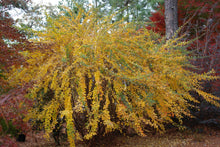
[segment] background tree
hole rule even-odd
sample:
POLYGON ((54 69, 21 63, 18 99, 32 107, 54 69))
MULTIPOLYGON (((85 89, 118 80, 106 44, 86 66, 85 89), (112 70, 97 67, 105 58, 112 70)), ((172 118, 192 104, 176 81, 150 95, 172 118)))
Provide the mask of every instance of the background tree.
POLYGON ((0 3, 0 53, 0 93, 2 93, 7 86, 7 85, 4 81, 5 77, 4 73, 10 66, 15 65, 19 65, 24 61, 19 51, 23 51, 28 42, 24 34, 22 34, 19 30, 14 27, 15 23, 15 21, 10 14, 9 11, 10 10, 17 8, 26 12, 28 8, 27 4, 28 0, 1 0, 0 3))
POLYGON ((67 7, 76 14, 78 14, 79 10, 78 7, 80 7, 84 9, 86 11, 89 9, 88 4, 89 4, 88 0, 73 0, 75 1, 71 0, 63 0, 59 2, 58 7, 59 11, 65 11, 67 16, 68 14, 69 16, 68 12, 69 13, 63 6, 67 7))
MULTIPOLYGON (((214 0, 210 1, 202 0, 204 1, 198 0, 193 1, 178 1, 178 16, 178 22, 181 27, 184 23, 185 25, 181 30, 180 35, 185 33, 185 39, 188 40, 199 38, 187 48, 194 51, 194 56, 199 56, 199 58, 192 60, 193 64, 201 68, 196 71, 202 73, 212 70, 210 69, 215 69, 217 75, 220 75, 219 66, 220 68, 220 57, 219 44, 220 22, 219 24, 220 16, 220 9, 219 2, 214 0), (190 19, 190 21, 186 24, 185 23, 190 19)), ((145 28, 151 29, 161 34, 161 35, 165 35, 165 9, 163 5, 160 5, 160 9, 157 11, 152 13, 150 19, 155 24, 150 26, 150 25, 145 28)), ((209 87, 210 90, 218 95, 220 94, 219 92, 220 82, 218 81, 212 83, 212 91, 209 87)))
MULTIPOLYGON (((190 69, 198 73, 203 73, 214 69, 216 73, 215 74, 219 76, 220 74, 220 46, 219 42, 220 26, 219 19, 220 21, 220 5, 219 1, 212 0, 208 1, 204 0, 194 0, 192 1, 188 0, 183 1, 178 1, 178 22, 181 27, 184 24, 179 35, 185 35, 184 39, 189 40, 196 39, 187 49, 193 52, 189 55, 192 56, 191 63, 198 68, 190 69)), ((151 29, 161 34, 161 35, 165 35, 165 20, 164 22, 165 15, 164 13, 165 9, 163 5, 160 5, 160 9, 157 11, 152 13, 150 20, 155 24, 151 26, 147 26, 147 29, 151 29)), ((204 119, 217 118, 219 115, 219 109, 216 108, 210 105, 205 103, 203 98, 197 95, 198 100, 202 101, 202 105, 199 106, 201 111, 195 114, 199 114, 198 118, 204 119)), ((220 79, 215 81, 206 81, 202 84, 205 86, 204 90, 208 92, 212 93, 217 96, 220 96, 220 79)), ((218 123, 217 121, 213 123, 218 123)))
POLYGON ((179 0, 165 0, 165 4, 164 2, 165 8, 165 16, 166 32, 166 39, 172 39, 170 38, 174 37, 174 35, 176 32, 178 28, 178 10, 177 1, 179 0))
MULTIPOLYGON (((144 22, 147 20, 151 10, 157 8, 159 2, 163 0, 147 0, 149 1, 137 0, 133 1, 127 0, 118 0, 120 1, 112 0, 95 0, 91 2, 94 8, 95 8, 97 12, 97 16, 100 17, 106 16, 111 14, 116 13, 116 16, 112 19, 113 22, 121 20, 122 18, 127 22, 136 21, 144 22)), ((59 9, 63 11, 64 10, 65 12, 65 9, 60 7, 62 6, 60 5, 64 5, 77 12, 78 11, 76 6, 75 4, 79 5, 84 8, 84 10, 88 9, 89 6, 88 5, 89 2, 87 0, 83 1, 74 1, 74 2, 70 0, 63 0, 59 5, 59 9)))
POLYGON ((25 12, 27 13, 24 13, 16 20, 17 22, 15 27, 22 33, 25 34, 26 38, 31 39, 37 37, 36 34, 37 31, 43 31, 47 25, 47 23, 46 19, 47 15, 51 16, 52 17, 57 16, 59 11, 56 6, 48 5, 32 4, 30 5, 29 6, 28 11, 25 12))
POLYGON ((23 120, 25 114, 27 113, 28 105, 30 101, 24 97, 26 93, 28 86, 24 85, 17 87, 17 85, 13 85, 17 88, 8 87, 9 83, 7 82, 8 74, 7 74, 11 67, 20 67, 25 65, 25 61, 22 55, 22 52, 29 49, 30 42, 27 39, 25 34, 16 27, 16 21, 13 16, 16 13, 9 13, 16 9, 17 11, 19 10, 23 12, 28 12, 28 4, 29 0, 1 0, 0 3, 0 136, 4 138, 0 142, 1 146, 16 146, 13 141, 10 141, 10 137, 7 137, 7 133, 14 137, 20 133, 25 133, 29 129, 27 124, 23 120), (3 143, 6 142, 6 144, 3 143))
POLYGON ((159 2, 162 2, 162 0, 146 0, 148 1, 142 0, 118 0, 120 1, 114 0, 107 0, 108 3, 110 7, 110 12, 115 12, 119 11, 118 15, 116 15, 115 21, 122 20, 120 19, 125 18, 125 21, 129 22, 134 21, 140 21, 144 22, 148 20, 148 18, 150 15, 151 10, 157 8, 159 2))
POLYGON ((148 1, 142 0, 100 0, 94 0, 93 3, 92 3, 95 8, 97 8, 100 14, 99 15, 101 16, 110 15, 114 13, 117 13, 115 17, 113 18, 113 22, 121 20, 123 18, 125 22, 138 21, 144 22, 149 19, 148 18, 150 15, 151 10, 156 9, 158 5, 158 3, 164 1, 162 0, 146 0, 148 1))

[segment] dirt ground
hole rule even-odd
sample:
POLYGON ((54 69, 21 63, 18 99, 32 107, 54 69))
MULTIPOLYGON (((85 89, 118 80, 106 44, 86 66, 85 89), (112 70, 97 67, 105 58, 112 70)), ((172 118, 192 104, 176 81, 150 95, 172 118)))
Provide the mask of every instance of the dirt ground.
MULTIPOLYGON (((176 131, 169 131, 165 134, 161 135, 151 135, 144 137, 135 136, 131 137, 123 136, 124 135, 118 136, 114 136, 109 139, 106 140, 104 139, 100 141, 95 145, 93 146, 102 147, 220 147, 220 130, 211 129, 207 129, 204 131, 199 133, 194 131, 194 132, 187 130, 182 132, 176 131)), ((28 134, 26 138, 26 141, 22 143, 18 143, 18 147, 55 147, 56 145, 53 139, 47 140, 42 136, 44 136, 43 132, 39 132, 41 133, 33 134, 28 134)), ((67 147, 69 146, 67 142, 61 142, 61 147, 67 147)), ((86 147, 86 145, 81 143, 79 143, 75 146, 80 147, 86 147)))

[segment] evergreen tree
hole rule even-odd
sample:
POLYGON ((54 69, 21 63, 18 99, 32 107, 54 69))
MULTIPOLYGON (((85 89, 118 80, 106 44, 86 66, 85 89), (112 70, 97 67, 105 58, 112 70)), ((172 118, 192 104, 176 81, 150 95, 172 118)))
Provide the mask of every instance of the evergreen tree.
POLYGON ((17 22, 16 28, 20 30, 23 34, 25 34, 27 38, 31 39, 36 37, 36 31, 40 31, 44 30, 47 25, 46 19, 46 15, 49 15, 50 17, 54 17, 58 16, 58 11, 57 6, 48 5, 44 5, 36 4, 37 5, 31 4, 27 12, 22 15, 22 17, 17 20, 18 24, 17 22))
POLYGON ((113 13, 118 12, 115 19, 117 21, 123 19, 121 18, 125 18, 125 21, 129 22, 134 21, 141 21, 143 22, 147 20, 150 15, 150 13, 152 10, 157 8, 158 4, 163 2, 163 0, 126 0, 106 0, 106 1, 110 7, 110 13, 113 13))
POLYGON ((88 0, 63 0, 59 2, 58 7, 59 10, 62 11, 66 12, 65 14, 68 16, 69 15, 66 9, 67 8, 62 7, 64 6, 66 7, 76 14, 78 14, 78 10, 79 12, 78 8, 79 6, 85 10, 88 10, 88 4, 89 4, 88 0))

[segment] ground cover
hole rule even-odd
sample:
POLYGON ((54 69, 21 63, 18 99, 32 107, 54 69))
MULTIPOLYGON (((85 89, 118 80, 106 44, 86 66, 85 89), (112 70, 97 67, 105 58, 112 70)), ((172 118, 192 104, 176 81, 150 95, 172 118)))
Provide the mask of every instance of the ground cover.
MULTIPOLYGON (((103 147, 137 147, 191 147, 216 147, 220 146, 220 130, 217 130, 212 128, 208 128, 204 126, 200 126, 198 127, 197 127, 192 130, 186 130, 181 132, 174 129, 168 130, 167 133, 161 135, 157 134, 149 134, 148 136, 144 137, 136 136, 130 137, 121 135, 109 136, 106 138, 97 141, 96 145, 92 146, 103 147)), ((43 136, 44 134, 43 132, 34 133, 34 134, 30 133, 28 134, 25 142, 18 143, 18 147, 45 147, 43 146, 51 147, 56 146, 56 145, 53 139, 46 140, 43 136)), ((78 147, 87 147, 83 143, 79 142, 75 145, 78 147)), ((66 142, 62 142, 60 147, 65 147, 70 145, 66 142)))

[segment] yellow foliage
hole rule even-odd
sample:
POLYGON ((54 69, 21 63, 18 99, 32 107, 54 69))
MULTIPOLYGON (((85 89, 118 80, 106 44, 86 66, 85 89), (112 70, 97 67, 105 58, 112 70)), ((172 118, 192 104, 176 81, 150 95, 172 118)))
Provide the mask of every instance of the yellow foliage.
POLYGON ((10 81, 14 84, 31 82, 35 84, 30 92, 30 96, 37 101, 36 105, 30 113, 33 118, 43 120, 46 132, 49 134, 55 125, 58 114, 65 117, 67 121, 68 138, 72 147, 74 146, 75 132, 80 132, 76 126, 75 121, 83 116, 85 121, 83 125, 84 139, 90 139, 97 134, 100 126, 105 127, 105 134, 116 129, 120 130, 124 127, 129 126, 135 129, 138 134, 144 135, 144 129, 146 125, 151 126, 160 131, 164 131, 163 123, 173 123, 172 118, 174 115, 180 122, 183 115, 191 116, 188 108, 192 106, 189 102, 199 102, 188 93, 192 90, 194 90, 204 97, 209 102, 219 105, 216 101, 218 98, 206 93, 201 90, 200 84, 201 80, 213 80, 217 78, 209 73, 200 75, 186 69, 190 65, 189 58, 185 52, 184 46, 187 42, 181 42, 178 38, 174 40, 170 40, 165 43, 155 34, 144 29, 140 32, 135 29, 135 24, 125 24, 121 22, 111 23, 109 17, 98 19, 92 9, 87 14, 80 9, 80 13, 76 16, 70 12, 71 18, 64 15, 56 19, 48 18, 49 24, 47 30, 39 34, 40 38, 39 42, 50 43, 52 46, 43 50, 35 50, 25 54, 28 65, 20 69, 14 69, 10 81), (49 100, 45 100, 45 94, 51 90, 53 94, 49 96, 49 100))

